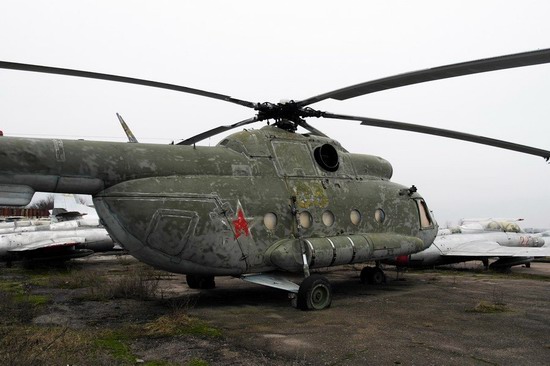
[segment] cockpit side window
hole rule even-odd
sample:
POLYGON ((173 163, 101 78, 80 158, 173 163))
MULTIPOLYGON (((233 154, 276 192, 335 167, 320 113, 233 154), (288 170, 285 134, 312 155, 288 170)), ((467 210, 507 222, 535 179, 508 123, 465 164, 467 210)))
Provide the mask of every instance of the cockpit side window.
POLYGON ((304 143, 294 141, 282 140, 277 140, 272 142, 273 150, 277 159, 280 168, 279 170, 281 175, 292 176, 316 176, 317 173, 314 167, 311 153, 308 145, 304 143))
POLYGON ((433 222, 428 209, 427 205, 423 199, 417 199, 416 202, 418 208, 420 221, 420 227, 423 229, 428 228, 432 228, 433 226, 433 222))

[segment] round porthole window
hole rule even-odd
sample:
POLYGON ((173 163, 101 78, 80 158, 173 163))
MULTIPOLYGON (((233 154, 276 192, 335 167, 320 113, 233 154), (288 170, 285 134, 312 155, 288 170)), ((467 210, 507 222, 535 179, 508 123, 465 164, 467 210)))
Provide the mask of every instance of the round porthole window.
POLYGON ((266 214, 265 213, 263 221, 266 228, 270 230, 275 230, 277 223, 277 215, 271 212, 266 214))
POLYGON ((385 220, 385 216, 386 218, 385 212, 381 209, 380 208, 375 211, 375 218, 376 222, 380 223, 381 225, 385 220))
POLYGON ((358 226, 361 221, 361 214, 358 210, 354 209, 350 212, 350 219, 352 223, 353 224, 358 226))
POLYGON ((328 227, 332 226, 334 223, 335 219, 334 215, 331 211, 327 210, 328 211, 323 212, 322 217, 322 221, 325 226, 328 227))
POLYGON ((306 229, 311 227, 313 219, 312 218, 311 214, 307 211, 303 211, 298 214, 298 216, 299 222, 302 228, 306 229))

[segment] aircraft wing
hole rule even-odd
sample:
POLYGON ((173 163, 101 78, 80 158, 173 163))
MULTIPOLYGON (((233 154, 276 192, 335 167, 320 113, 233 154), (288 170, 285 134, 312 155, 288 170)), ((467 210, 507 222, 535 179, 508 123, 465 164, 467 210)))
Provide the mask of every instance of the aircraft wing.
POLYGON ((476 257, 545 257, 550 256, 550 247, 545 246, 543 247, 508 247, 499 245, 498 242, 477 240, 464 243, 457 245, 457 246, 446 251, 442 251, 441 255, 445 256, 476 257))
POLYGON ((78 244, 85 243, 85 238, 81 237, 68 237, 70 238, 54 239, 49 239, 40 241, 25 245, 22 245, 8 250, 8 252, 14 253, 18 253, 34 251, 48 248, 65 247, 75 246, 78 244))

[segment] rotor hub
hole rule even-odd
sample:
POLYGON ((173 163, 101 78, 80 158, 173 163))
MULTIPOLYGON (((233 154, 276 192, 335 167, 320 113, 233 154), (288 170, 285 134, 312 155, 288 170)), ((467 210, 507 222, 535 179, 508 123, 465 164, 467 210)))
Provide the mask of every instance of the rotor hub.
POLYGON ((257 117, 258 121, 268 120, 270 119, 274 120, 276 126, 285 130, 293 132, 298 128, 296 127, 305 123, 304 118, 311 117, 321 117, 325 113, 308 107, 300 107, 294 100, 275 103, 265 102, 256 104, 255 108, 258 112, 257 117))

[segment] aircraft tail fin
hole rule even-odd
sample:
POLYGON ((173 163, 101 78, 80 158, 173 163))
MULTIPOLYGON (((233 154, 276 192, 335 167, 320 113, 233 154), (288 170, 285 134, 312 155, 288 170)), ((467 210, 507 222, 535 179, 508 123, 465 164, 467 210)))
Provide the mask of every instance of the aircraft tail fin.
POLYGON ((123 129, 127 136, 130 143, 138 143, 138 141, 128 126, 125 122, 120 114, 116 113, 116 114, 123 129))
POLYGON ((58 218, 58 221, 64 221, 77 219, 81 218, 86 215, 86 217, 91 218, 97 217, 97 213, 94 208, 86 205, 82 203, 77 202, 75 195, 69 194, 56 194, 54 198, 54 208, 52 211, 53 216, 58 218))

